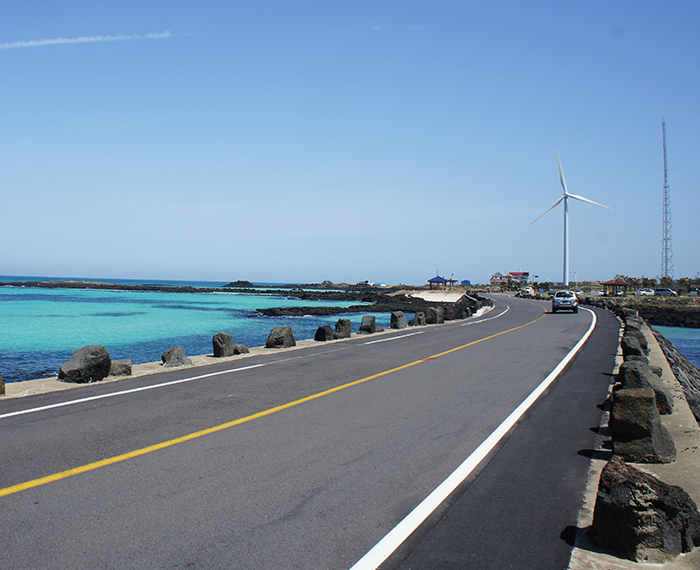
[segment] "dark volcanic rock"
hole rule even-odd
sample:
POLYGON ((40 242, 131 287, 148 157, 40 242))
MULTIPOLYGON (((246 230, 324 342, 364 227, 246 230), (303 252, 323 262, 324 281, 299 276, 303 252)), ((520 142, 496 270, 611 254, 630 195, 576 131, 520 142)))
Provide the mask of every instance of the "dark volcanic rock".
POLYGON ((665 562, 700 545, 700 514, 694 501, 682 488, 668 484, 627 464, 619 458, 615 457, 602 469, 590 535, 593 541, 638 562, 665 562))
POLYGON ((402 329, 407 327, 406 315, 402 311, 392 311, 390 319, 390 328, 395 329, 402 329))
MULTIPOLYGON (((425 312, 429 306, 440 307, 444 308, 452 304, 446 303, 442 304, 430 303, 420 298, 403 295, 397 295, 393 296, 382 293, 368 292, 345 292, 341 293, 325 292, 295 292, 293 296, 303 299, 318 301, 328 300, 332 301, 345 300, 355 300, 366 303, 371 303, 371 305, 354 305, 347 307, 317 306, 297 307, 283 307, 256 309, 256 313, 271 317, 288 316, 321 315, 336 315, 345 313, 370 312, 374 313, 400 311, 407 313, 425 312)), ((484 298, 471 299, 464 296, 458 303, 458 307, 466 309, 471 308, 472 312, 484 305, 490 305, 489 300, 484 298)))
POLYGON ((315 335, 314 340, 322 342, 334 340, 334 331, 331 326, 325 325, 327 326, 322 326, 318 328, 315 335))
POLYGON ((421 326, 426 325, 426 317, 424 311, 420 311, 415 314, 414 318, 409 321, 409 326, 421 326))
POLYGON ((443 324, 445 319, 445 308, 441 306, 432 306, 427 308, 425 312, 425 316, 426 324, 443 324))
POLYGON ((249 281, 245 280, 238 280, 225 285, 224 286, 224 287, 239 288, 253 288, 255 287, 253 283, 249 281))
POLYGON ((637 315, 633 316, 628 316, 624 318, 625 326, 626 331, 634 330, 641 331, 642 325, 642 319, 637 315))
POLYGON ((88 345, 75 352, 66 364, 62 365, 59 372, 58 378, 65 382, 84 383, 100 381, 104 379, 109 373, 111 364, 111 359, 105 347, 100 345, 88 345))
POLYGON ((212 339, 213 351, 213 357, 228 357, 234 355, 234 344, 232 335, 224 332, 219 332, 214 335, 212 339))
POLYGON ((286 326, 282 327, 274 327, 269 334, 266 343, 266 348, 287 348, 295 346, 296 342, 292 331, 291 326, 286 326))
POLYGON ((340 319, 336 322, 335 327, 334 338, 336 339, 351 338, 351 321, 348 319, 340 319))
POLYGON ((625 327, 624 337, 631 337, 636 338, 644 354, 648 355, 650 351, 649 350, 647 339, 642 331, 637 329, 625 327))
POLYGON ((374 315, 363 315, 361 323, 359 330, 360 334, 372 334, 376 332, 376 319, 374 315))
POLYGON ((161 357, 164 367, 175 367, 187 365, 192 365, 192 361, 186 357, 184 350, 179 345, 163 353, 161 357))
POLYGON ((250 351, 246 345, 240 344, 234 344, 233 347, 233 354, 235 355, 246 354, 250 353, 250 351))
POLYGON ((637 338, 626 334, 621 338, 621 347, 623 355, 625 359, 630 356, 646 356, 646 355, 637 338))
POLYGON ((6 392, 5 388, 5 384, 2 378, 2 374, 0 372, 0 396, 4 396, 6 392))
POLYGON ((128 359, 122 360, 112 360, 109 372, 109 376, 113 376, 117 377, 122 376, 130 376, 132 373, 132 361, 128 359))
MULTIPOLYGON (((655 305, 639 302, 636 306, 640 315, 651 325, 684 327, 695 328, 700 328, 700 305, 694 304, 665 304, 655 305)), ((629 301, 631 304, 636 302, 629 301)))
MULTIPOLYGON (((587 297, 583 300, 587 304, 618 312, 622 308, 626 311, 631 310, 635 312, 648 323, 652 325, 700 328, 700 305, 691 298, 628 297, 619 299, 615 298, 587 297)), ((623 320, 628 313, 619 312, 623 320)))
POLYGON ((649 360, 647 356, 631 355, 624 358, 625 362, 642 362, 648 365, 649 364, 649 360))
POLYGON ((637 389, 619 390, 614 393, 613 404, 609 422, 612 433, 613 447, 614 453, 627 461, 638 463, 669 463, 675 461, 676 451, 672 437, 659 418, 654 392, 651 388, 639 388, 637 389))
POLYGON ((628 360, 623 363, 620 368, 618 378, 622 389, 650 388, 654 391, 656 403, 659 413, 663 415, 672 413, 674 404, 672 392, 662 383, 659 376, 655 374, 649 365, 642 362, 628 360))

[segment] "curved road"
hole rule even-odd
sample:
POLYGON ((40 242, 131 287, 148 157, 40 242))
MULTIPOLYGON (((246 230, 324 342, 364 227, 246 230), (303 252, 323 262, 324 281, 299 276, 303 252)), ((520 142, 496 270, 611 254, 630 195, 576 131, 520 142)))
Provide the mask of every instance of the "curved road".
POLYGON ((482 317, 315 346, 277 354, 0 402, 0 502, 2 506, 0 568, 119 568, 324 569, 373 568, 386 558, 381 568, 566 568, 571 531, 579 508, 600 410, 595 406, 605 399, 618 341, 618 320, 598 310, 596 329, 567 368, 448 499, 396 549, 383 553, 376 563, 362 558, 471 455, 556 367, 589 329, 594 319, 592 311, 552 315, 545 304, 496 295, 496 308, 482 317))

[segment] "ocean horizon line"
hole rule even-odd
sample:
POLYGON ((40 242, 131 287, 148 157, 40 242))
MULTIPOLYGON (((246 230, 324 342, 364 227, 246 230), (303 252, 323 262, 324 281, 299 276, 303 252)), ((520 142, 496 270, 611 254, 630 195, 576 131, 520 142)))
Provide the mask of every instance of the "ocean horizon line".
MULTIPOLYGON (((0 275, 0 284, 15 282, 46 282, 51 281, 74 282, 89 282, 113 284, 189 286, 196 287, 223 287, 237 280, 220 281, 215 280, 160 279, 122 278, 110 277, 112 278, 95 277, 71 277, 12 275, 0 275)), ((300 283, 293 281, 265 282, 259 281, 248 281, 256 287, 271 287, 287 285, 304 285, 310 282, 300 283)))

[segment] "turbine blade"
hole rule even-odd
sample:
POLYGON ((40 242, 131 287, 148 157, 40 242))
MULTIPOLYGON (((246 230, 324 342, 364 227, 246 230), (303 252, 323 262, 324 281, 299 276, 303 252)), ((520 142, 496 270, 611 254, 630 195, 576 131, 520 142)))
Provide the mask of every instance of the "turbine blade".
POLYGON ((532 221, 530 225, 534 224, 535 222, 541 218, 547 213, 554 208, 559 205, 560 202, 565 199, 565 195, 562 195, 561 197, 544 212, 534 220, 532 221))
POLYGON ((568 194, 568 191, 563 171, 558 151, 557 152, 557 157, 559 169, 560 177, 560 181, 563 188, 565 194, 568 194))
POLYGON ((569 194, 569 197, 573 198, 577 200, 589 203, 598 206, 611 210, 613 209, 609 207, 596 202, 581 196, 577 195, 569 194))

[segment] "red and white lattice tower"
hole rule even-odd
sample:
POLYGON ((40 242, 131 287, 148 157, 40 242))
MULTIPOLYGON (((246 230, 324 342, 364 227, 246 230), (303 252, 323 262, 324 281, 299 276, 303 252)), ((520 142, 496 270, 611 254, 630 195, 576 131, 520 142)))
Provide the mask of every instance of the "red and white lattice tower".
POLYGON ((661 277, 668 277, 673 279, 674 269, 673 260, 672 227, 670 193, 668 181, 668 174, 666 148, 666 140, 665 121, 662 119, 663 147, 664 169, 663 204, 662 241, 662 258, 661 277))

